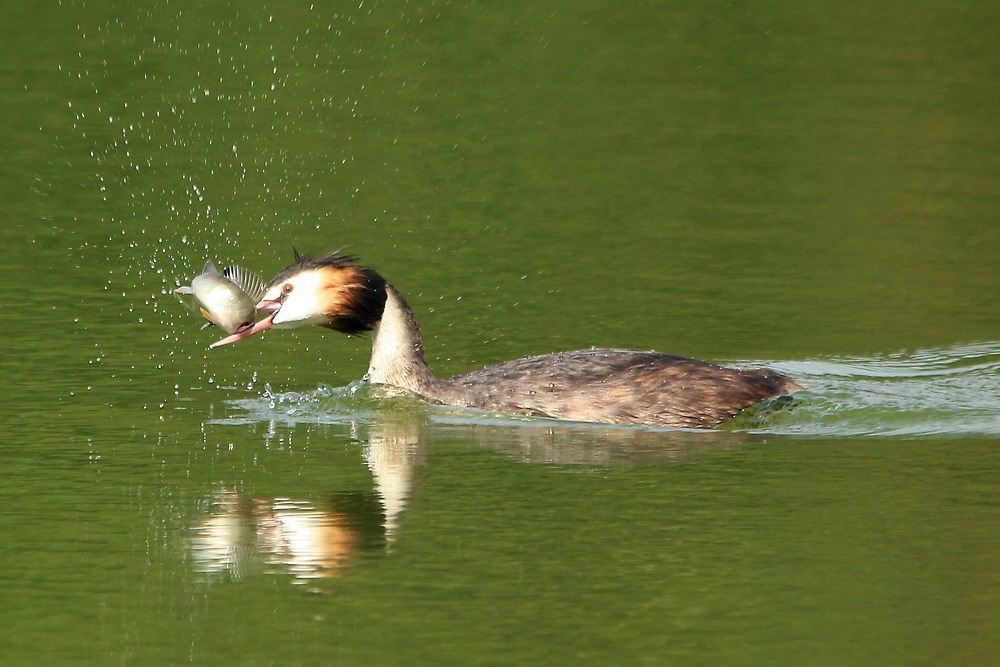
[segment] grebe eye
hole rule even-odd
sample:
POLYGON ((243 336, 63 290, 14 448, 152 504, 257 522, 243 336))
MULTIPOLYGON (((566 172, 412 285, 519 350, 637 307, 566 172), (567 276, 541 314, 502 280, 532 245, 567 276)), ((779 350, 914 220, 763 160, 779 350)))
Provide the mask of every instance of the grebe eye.
POLYGON ((294 285, 290 283, 287 283, 283 285, 282 289, 282 293, 287 295, 288 294, 292 292, 294 288, 294 285))

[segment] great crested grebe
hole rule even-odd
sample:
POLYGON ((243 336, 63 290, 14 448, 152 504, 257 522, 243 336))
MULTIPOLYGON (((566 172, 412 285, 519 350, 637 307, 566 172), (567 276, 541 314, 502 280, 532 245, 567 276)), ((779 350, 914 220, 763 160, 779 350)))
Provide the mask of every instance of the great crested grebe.
POLYGON ((769 369, 730 369, 694 359, 648 351, 597 348, 522 358, 447 378, 434 377, 427 365, 419 325, 404 298, 379 273, 355 263, 354 258, 333 253, 321 258, 295 256, 297 260, 268 283, 256 309, 269 315, 253 326, 214 343, 213 347, 234 342, 272 328, 290 328, 313 324, 351 335, 375 329, 367 381, 401 388, 445 404, 520 415, 537 415, 578 421, 694 428, 713 428, 755 403, 802 389, 794 380, 769 369))

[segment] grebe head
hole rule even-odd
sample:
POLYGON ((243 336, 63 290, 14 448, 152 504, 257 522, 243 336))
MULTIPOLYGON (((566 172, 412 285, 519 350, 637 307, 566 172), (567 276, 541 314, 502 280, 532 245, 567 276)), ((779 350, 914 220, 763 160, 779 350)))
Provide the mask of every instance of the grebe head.
POLYGON ((250 328, 216 342, 211 347, 224 345, 272 328, 291 328, 307 325, 319 325, 350 335, 359 334, 372 329, 382 317, 386 299, 385 280, 373 270, 354 264, 354 258, 334 253, 321 258, 303 257, 296 254, 296 261, 270 281, 257 305, 257 311, 270 314, 250 328))

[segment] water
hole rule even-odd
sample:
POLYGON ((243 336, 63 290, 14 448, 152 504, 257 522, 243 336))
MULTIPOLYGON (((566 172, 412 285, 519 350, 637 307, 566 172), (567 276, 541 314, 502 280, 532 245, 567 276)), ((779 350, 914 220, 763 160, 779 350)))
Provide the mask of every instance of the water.
MULTIPOLYGON (((811 361, 725 361, 726 365, 739 366, 765 365, 799 379, 807 388, 791 397, 781 397, 756 407, 724 426, 724 430, 766 434, 812 436, 875 436, 1000 435, 1000 381, 1000 343, 979 343, 940 349, 896 353, 873 358, 819 359, 811 361)), ((290 428, 301 423, 342 424, 372 420, 372 405, 394 396, 360 381, 343 387, 321 387, 313 391, 275 393, 267 386, 262 397, 229 401, 234 414, 214 421, 221 424, 279 423, 290 428)), ((515 421, 525 428, 540 424, 547 428, 568 426, 565 421, 540 418, 522 419, 447 406, 431 407, 427 417, 433 423, 510 424, 515 421)), ((660 429, 627 429, 599 427, 609 433, 656 432, 660 429)))
POLYGON ((996 435, 1000 426, 1000 414, 995 407, 1000 404, 1000 346, 996 343, 979 343, 948 348, 897 353, 881 357, 782 363, 776 366, 806 383, 808 388, 781 424, 764 425, 763 432, 787 434, 849 436, 856 435, 909 436, 947 435, 996 435))
POLYGON ((0 315, 4 347, 0 649, 10 663, 434 663, 991 664, 1000 649, 997 510, 1000 431, 1000 243, 997 144, 997 7, 981 1, 958 8, 902 4, 681 5, 378 3, 203 7, 182 1, 154 5, 104 2, 8 3, 0 85, 0 145, 4 146, 0 263, 9 288, 0 315), (712 432, 613 427, 498 415, 434 405, 360 384, 370 342, 320 330, 278 331, 209 352, 210 332, 173 292, 211 260, 274 276, 299 251, 319 254, 346 245, 404 292, 423 325, 431 367, 442 376, 529 354, 597 346, 652 348, 726 364, 776 367, 807 386, 791 400, 773 401, 712 432))

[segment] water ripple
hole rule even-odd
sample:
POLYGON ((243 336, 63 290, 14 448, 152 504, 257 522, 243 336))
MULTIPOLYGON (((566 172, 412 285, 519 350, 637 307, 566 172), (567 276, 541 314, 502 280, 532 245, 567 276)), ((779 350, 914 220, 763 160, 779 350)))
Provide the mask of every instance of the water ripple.
MULTIPOLYGON (((869 358, 854 357, 793 361, 734 361, 731 365, 757 367, 766 365, 798 379, 807 388, 790 399, 778 399, 729 423, 723 430, 775 435, 824 436, 860 436, 1000 435, 1000 342, 985 342, 942 348, 893 353, 869 358)), ((237 424, 267 423, 289 427, 299 423, 346 424, 371 423, 384 405, 386 390, 374 390, 358 382, 339 388, 322 387, 309 392, 272 393, 269 388, 263 396, 228 402, 234 412, 212 423, 237 424)), ((477 411, 448 408, 429 412, 429 421, 452 424, 461 421, 472 425, 501 420, 512 425, 526 422, 526 418, 487 414, 477 411)), ((392 401, 413 410, 415 400, 397 396, 392 401)), ((560 424, 559 420, 543 419, 549 427, 560 424)))
POLYGON ((850 358, 789 362, 773 362, 770 366, 799 379, 807 388, 796 397, 786 414, 768 414, 760 424, 748 429, 754 432, 833 436, 842 435, 882 435, 895 436, 1000 434, 1000 343, 990 342, 890 354, 871 358, 850 358))

